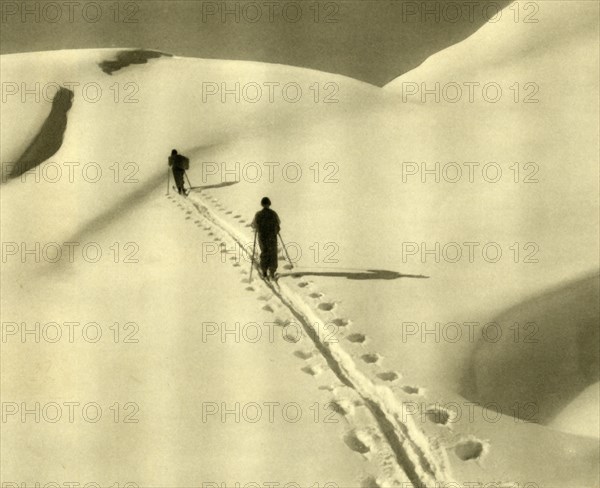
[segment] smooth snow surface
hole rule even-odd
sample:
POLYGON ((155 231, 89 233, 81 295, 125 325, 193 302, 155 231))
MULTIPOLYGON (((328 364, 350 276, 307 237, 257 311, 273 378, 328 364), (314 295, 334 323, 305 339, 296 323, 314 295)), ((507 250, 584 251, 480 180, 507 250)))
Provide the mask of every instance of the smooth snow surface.
MULTIPOLYGON (((39 167, 40 181, 31 172, 1 184, 3 262, 2 323, 97 322, 104 332, 100 341, 22 341, 19 332, 2 342, 2 402, 98 402, 108 420, 97 422, 19 422, 14 415, 2 426, 2 481, 31 480, 31 466, 37 466, 36 478, 93 480, 102 484, 131 481, 141 486, 198 486, 202 483, 295 482, 305 487, 330 482, 340 487, 428 485, 453 481, 573 488, 598 486, 598 439, 581 435, 580 415, 597 416, 593 360, 588 354, 599 309, 578 304, 597 303, 598 243, 598 4, 578 2, 544 2, 538 24, 515 23, 509 17, 485 27, 382 89, 339 76, 301 69, 256 63, 162 57, 105 74, 98 64, 116 58, 119 50, 67 51, 1 56, 2 83, 71 85, 74 95, 61 148, 39 167), (253 236, 249 224, 266 194, 282 219, 282 237, 298 259, 291 271, 281 260, 279 285, 266 285, 251 268, 239 245, 251 247, 253 236), (498 103, 405 98, 406 83, 499 83, 504 95, 498 103), (234 415, 203 417, 208 404, 244 405, 264 402, 298 403, 304 415, 300 421, 233 421, 234 415), (556 380, 557 397, 543 402, 554 422, 534 415, 543 407, 541 398, 520 396, 518 386, 554 360, 565 374, 556 380), (190 158, 192 191, 187 199, 167 193, 167 157, 173 147, 190 158), (432 169, 436 162, 479 162, 473 184, 465 175, 456 183, 406 173, 424 162, 432 169), (264 98, 255 103, 206 95, 206 86, 262 85, 264 98), (286 101, 278 90, 271 104, 264 83, 298 83, 304 93, 297 103, 286 101), (235 328, 235 322, 261 324, 262 339, 220 335, 222 324, 235 328), (139 343, 114 342, 111 323, 137 322, 139 343), (136 402, 138 423, 113 422, 110 405, 136 402), (536 83, 538 103, 514 103, 511 85, 536 83), (501 379, 503 393, 516 395, 516 412, 495 403, 494 377, 501 379), (419 250, 436 248, 455 242, 465 255, 453 264, 455 246, 439 259, 419 250), (480 168, 491 161, 502 167, 503 175, 496 184, 483 180, 480 168), (538 360, 518 368, 498 367, 504 355, 516 354, 538 360), (483 324, 498 321, 503 340, 482 336, 483 324), (483 258, 481 249, 490 242, 503 253, 497 263, 483 258), (80 249, 91 243, 103 253, 96 264, 83 257, 80 249), (547 296, 562 306, 560 319, 545 317, 547 296), (94 104, 80 86, 97 82, 103 94, 94 104), (298 181, 281 169, 292 161, 303 169, 298 181), (85 179, 79 169, 92 161, 102 169, 97 182, 91 168, 85 179), (60 243, 64 256, 52 264, 49 243, 60 243), (530 170, 536 162, 536 183, 523 183, 530 170), (338 103, 322 103, 332 86, 338 103), (77 243, 72 264, 65 243, 77 243), (465 243, 477 243, 471 263, 465 243), (270 180, 265 163, 278 163, 270 180), (68 162, 80 162, 69 180, 68 162), (205 335, 210 323, 219 329, 215 335, 205 335), (290 322, 298 326, 301 336, 291 335, 290 322), (518 183, 510 165, 520 163, 518 183), (35 242, 44 250, 36 263, 35 242), (223 162, 230 173, 215 172, 223 162), (24 244, 35 253, 20 255, 24 244), (322 90, 315 102, 314 83, 322 90), (533 251, 538 262, 525 262, 533 251), (275 339, 267 338, 270 322, 275 339), (321 415, 314 421, 314 403, 321 415)), ((2 104, 2 169, 25 153, 50 113, 51 103, 16 94, 2 104)))

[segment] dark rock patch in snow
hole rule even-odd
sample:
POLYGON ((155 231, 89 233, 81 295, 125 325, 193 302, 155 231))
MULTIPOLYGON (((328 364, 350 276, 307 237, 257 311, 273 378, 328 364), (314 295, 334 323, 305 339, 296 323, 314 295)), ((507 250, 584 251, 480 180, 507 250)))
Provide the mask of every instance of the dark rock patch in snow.
POLYGON ((99 63, 99 66, 103 72, 109 75, 132 64, 143 64, 147 63, 149 59, 158 58, 163 56, 172 57, 171 54, 148 50, 140 49, 136 50, 121 51, 117 53, 115 60, 106 60, 99 63))
POLYGON ((11 179, 19 176, 42 163, 56 153, 62 145, 63 137, 67 127, 67 113, 72 106, 74 93, 72 91, 61 87, 54 96, 50 113, 41 127, 39 131, 30 144, 16 162, 9 175, 11 179))

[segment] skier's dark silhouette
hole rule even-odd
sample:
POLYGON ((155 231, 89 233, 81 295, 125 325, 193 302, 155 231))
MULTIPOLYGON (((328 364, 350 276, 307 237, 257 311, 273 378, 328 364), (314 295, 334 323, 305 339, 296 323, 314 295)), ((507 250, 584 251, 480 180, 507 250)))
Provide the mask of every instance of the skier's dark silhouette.
POLYGON ((176 149, 172 149, 171 155, 168 159, 169 166, 173 169, 172 170, 176 186, 179 194, 185 195, 184 180, 185 170, 189 168, 189 159, 186 157, 178 153, 176 149))
POLYGON ((280 220, 276 212, 270 209, 271 202, 268 197, 264 197, 261 201, 262 210, 257 212, 251 225, 258 234, 258 239, 261 252, 260 257, 260 267, 264 278, 268 278, 267 270, 271 278, 274 278, 278 266, 277 245, 277 239, 280 229, 280 220))

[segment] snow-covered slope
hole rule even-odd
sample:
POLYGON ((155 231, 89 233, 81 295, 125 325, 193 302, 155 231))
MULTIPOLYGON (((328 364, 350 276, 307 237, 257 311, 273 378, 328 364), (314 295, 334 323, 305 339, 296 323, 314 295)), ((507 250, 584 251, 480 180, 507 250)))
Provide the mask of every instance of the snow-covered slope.
MULTIPOLYGON (((506 22, 487 25, 467 41, 441 53, 403 78, 412 82, 496 82, 506 89, 499 103, 404 103, 396 81, 383 91, 343 77, 287 67, 237 62, 160 58, 107 75, 97 65, 116 54, 111 50, 2 56, 2 81, 99 83, 104 97, 93 104, 76 88, 62 147, 40 170, 57 161, 65 173, 57 182, 13 179, 2 185, 2 242, 39 243, 94 242, 104 251, 103 260, 94 265, 75 253, 75 262, 34 263, 30 255, 7 255, 2 274, 2 321, 91 320, 110 322, 137 315, 149 334, 143 350, 115 356, 111 346, 89 354, 89 343, 70 351, 45 346, 3 343, 3 397, 30 400, 36 390, 83 396, 143 394, 156 426, 130 434, 145 450, 115 456, 121 478, 142 456, 168 454, 162 462, 153 457, 133 475, 153 487, 207 481, 206 468, 230 481, 250 481, 241 474, 311 484, 308 469, 342 486, 450 481, 534 483, 538 486, 595 486, 598 482, 598 441, 515 420, 508 411, 499 417, 460 395, 467 370, 487 367, 479 328, 471 340, 466 323, 484 324, 562 282, 598 272, 597 56, 589 55, 597 37, 595 4, 578 1, 565 24, 552 21, 566 15, 561 1, 541 5, 539 25, 506 22), (257 401, 248 392, 261 392, 259 401, 281 401, 295 391, 305 406, 313 397, 342 405, 343 424, 336 430, 308 428, 291 441, 258 434, 265 442, 251 443, 252 430, 219 425, 208 428, 192 415, 207 396, 218 401, 257 401), (248 263, 238 252, 239 262, 206 252, 222 241, 230 251, 253 238, 247 226, 263 195, 269 195, 283 222, 282 237, 302 255, 292 272, 283 272, 280 291, 247 281, 248 263), (275 372, 265 365, 265 349, 243 346, 230 357, 216 345, 206 346, 198 335, 202 322, 265 321, 265 314, 276 321, 297 320, 308 335, 329 321, 337 343, 328 344, 320 333, 306 338, 301 350, 271 343, 275 372), (474 182, 425 181, 405 173, 413 164, 443 162, 498 162, 505 176, 491 184, 477 172, 474 182), (190 178, 195 188, 187 202, 165 200, 167 155, 174 146, 191 158, 190 178), (255 102, 202 94, 223 84, 263 88, 263 99, 255 102), (415 245, 433 247, 458 242, 465 255, 459 262, 406 253, 415 245), (540 104, 514 103, 507 95, 514 83, 538 83, 540 104), (277 92, 273 104, 266 99, 266 83, 299 83, 304 95, 294 104, 277 92), (93 184, 78 173, 69 182, 64 162, 97 163, 105 175, 93 184), (224 431, 242 438, 238 465, 224 462, 226 444, 217 441, 224 431), (486 242, 501 247, 503 258, 494 264, 480 254, 486 242), (144 264, 114 263, 116 242, 120 261, 137 249, 144 264), (531 162, 538 164, 537 184, 523 183, 531 162), (302 168, 302 177, 282 172, 281 168, 292 161, 302 168), (210 173, 223 162, 231 170, 240 162, 239 174, 210 173), (20 384, 16 378, 40 375, 40 368, 49 368, 43 379, 20 384), (456 321, 464 333, 458 341, 445 324, 456 321), (468 259, 466 243, 479 243, 472 263, 468 259), (283 468, 288 459, 302 460, 304 467, 283 468), (518 184, 509 165, 521 163, 518 184), (264 163, 278 162, 271 180, 264 163), (74 360, 82 362, 85 373, 71 371, 74 360), (123 97, 135 90, 136 103, 123 103, 123 97), (239 378, 243 367, 260 373, 239 378), (338 103, 322 103, 333 90, 338 103), (534 249, 538 263, 523 262, 534 249), (136 183, 122 182, 134 169, 136 183), (262 178, 255 178, 255 162, 263 169, 262 178), (277 475, 269 475, 274 455, 277 475), (163 432, 165 418, 174 430, 163 432), (44 359, 31 364, 33 353, 44 359)), ((10 96, 2 108, 2 163, 16 160, 36 134, 51 106, 10 96)), ((30 447, 2 444, 3 471, 15 479, 23 475, 27 460, 6 454, 30 447)), ((86 434, 107 445, 125 434, 116 427, 101 435, 87 426, 85 434, 73 427, 71 440, 86 434)), ((13 432, 31 428, 26 440, 38 435, 40 459, 53 431, 12 425, 13 432)), ((57 465, 75 466, 58 455, 41 468, 46 477, 58 476, 57 465)), ((81 473, 93 464, 98 452, 91 447, 79 461, 81 473)), ((570 323, 560 323, 568 336, 582 315, 573 309, 570 323)), ((539 342, 549 336, 534 316, 539 342)), ((505 337, 513 333, 512 324, 501 323, 505 337)))

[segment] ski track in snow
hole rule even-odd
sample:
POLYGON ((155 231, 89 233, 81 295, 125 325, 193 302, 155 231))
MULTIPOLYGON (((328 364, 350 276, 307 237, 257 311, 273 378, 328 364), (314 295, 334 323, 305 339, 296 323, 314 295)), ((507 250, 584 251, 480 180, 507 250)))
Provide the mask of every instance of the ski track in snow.
MULTIPOLYGON (((317 301, 316 307, 308 304, 291 286, 307 291, 311 284, 304 281, 287 284, 280 281, 276 284, 256 278, 255 283, 263 284, 270 293, 258 295, 258 299, 264 310, 275 312, 270 300, 275 297, 279 302, 276 306, 287 309, 302 327, 323 359, 345 388, 356 400, 342 398, 332 403, 335 411, 346 417, 353 411, 353 404, 367 407, 378 429, 358 427, 347 433, 343 440, 349 448, 366 457, 374 452, 380 473, 376 480, 380 487, 397 484, 399 480, 409 481, 416 487, 429 487, 453 481, 445 449, 436 438, 428 438, 409 416, 404 415, 402 402, 386 384, 381 384, 371 380, 360 371, 355 362, 354 356, 373 369, 381 368, 381 356, 373 352, 352 356, 336 341, 327 341, 333 335, 326 326, 332 324, 345 329, 351 324, 350 320, 335 316, 336 302, 325 301, 322 293, 311 291, 307 296, 317 301), (318 313, 330 315, 324 319, 318 313)), ((217 242, 229 241, 243 249, 246 236, 224 219, 217 215, 219 211, 240 223, 246 223, 241 215, 229 210, 216 199, 205 194, 193 193, 186 198, 168 196, 180 208, 186 212, 186 219, 192 221, 217 242), (203 217, 204 221, 193 218, 195 212, 203 217)), ((458 458, 465 460, 476 458, 486 450, 484 443, 474 437, 458 441, 454 450, 463 455, 458 458)), ((402 376, 394 371, 380 370, 373 375, 382 382, 389 384, 397 382, 402 376)), ((348 343, 362 347, 368 338, 363 334, 355 332, 345 336, 348 343)), ((428 412, 432 423, 447 427, 445 412, 428 412)), ((305 373, 317 377, 323 370, 323 366, 316 364, 301 368, 305 373)), ((310 351, 296 350, 293 354, 306 361, 313 359, 316 354, 310 351)), ((399 388, 406 394, 418 395, 423 391, 419 387, 406 385, 399 388)), ((246 277, 242 280, 249 292, 259 291, 259 287, 255 285, 246 277)), ((241 266, 235 257, 229 257, 235 267, 241 266)), ((243 268, 240 273, 248 275, 243 268)), ((291 274, 292 279, 301 278, 291 274)), ((340 388, 330 388, 334 392, 340 388)))

